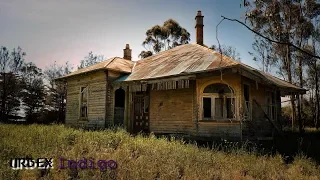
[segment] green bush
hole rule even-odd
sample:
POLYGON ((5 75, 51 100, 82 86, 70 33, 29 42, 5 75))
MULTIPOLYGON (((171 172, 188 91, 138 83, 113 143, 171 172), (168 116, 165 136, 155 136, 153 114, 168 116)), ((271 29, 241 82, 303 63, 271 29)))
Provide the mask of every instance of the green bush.
MULTIPOLYGON (((242 148, 226 152, 221 152, 216 149, 200 148, 194 145, 186 143, 180 140, 175 140, 169 141, 164 138, 157 138, 151 134, 148 138, 140 135, 134 137, 123 130, 87 131, 77 130, 59 125, 46 126, 42 125, 31 125, 27 126, 19 125, 0 125, 0 145, 1 151, 0 158, 1 162, 0 171, 1 179, 68 179, 72 178, 89 179, 319 179, 320 169, 315 163, 310 160, 300 156, 295 157, 295 161, 288 165, 284 163, 280 155, 270 156, 264 156, 242 150, 242 148), (118 167, 115 169, 102 171, 98 169, 58 169, 59 157, 67 159, 79 160, 84 157, 88 158, 92 157, 95 160, 116 160, 118 167), (21 157, 26 157, 26 156, 34 158, 45 157, 50 157, 54 158, 54 168, 49 171, 42 171, 38 169, 30 170, 12 170, 9 166, 10 158, 21 157)), ((235 148, 232 144, 230 147, 235 148)))

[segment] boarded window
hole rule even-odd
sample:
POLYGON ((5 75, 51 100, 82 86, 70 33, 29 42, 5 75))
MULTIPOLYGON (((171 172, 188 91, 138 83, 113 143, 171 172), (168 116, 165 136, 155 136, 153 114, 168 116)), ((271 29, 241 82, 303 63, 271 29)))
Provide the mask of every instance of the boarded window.
POLYGON ((205 118, 209 118, 213 117, 211 115, 211 108, 212 110, 211 103, 211 98, 205 97, 203 97, 203 117, 205 118))
POLYGON ((80 117, 85 118, 87 118, 88 109, 87 105, 88 107, 88 88, 86 87, 81 87, 81 92, 80 90, 81 95, 80 100, 80 117))

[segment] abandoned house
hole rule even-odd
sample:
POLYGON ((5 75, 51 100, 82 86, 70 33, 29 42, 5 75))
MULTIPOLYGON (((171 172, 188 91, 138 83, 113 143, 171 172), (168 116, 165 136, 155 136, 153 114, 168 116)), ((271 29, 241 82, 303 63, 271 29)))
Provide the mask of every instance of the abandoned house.
POLYGON ((66 124, 72 126, 93 126, 105 127, 121 125, 130 132, 136 133, 141 131, 146 132, 152 132, 156 134, 184 134, 199 137, 214 137, 232 139, 258 139, 271 137, 281 117, 281 96, 305 94, 306 90, 296 86, 239 62, 203 46, 203 17, 200 10, 196 16, 196 44, 187 44, 178 46, 174 48, 137 61, 132 61, 131 50, 128 44, 125 46, 123 58, 114 57, 94 65, 73 72, 58 79, 66 81, 67 87, 66 124))

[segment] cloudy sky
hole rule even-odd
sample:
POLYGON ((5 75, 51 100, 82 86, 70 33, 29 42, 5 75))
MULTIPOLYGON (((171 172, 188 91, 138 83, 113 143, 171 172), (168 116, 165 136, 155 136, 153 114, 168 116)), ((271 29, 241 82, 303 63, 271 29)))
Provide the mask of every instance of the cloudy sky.
MULTIPOLYGON (((0 46, 5 46, 11 49, 15 47, 20 46, 27 53, 26 60, 31 61, 41 68, 45 68, 56 61, 59 65, 68 61, 76 67, 84 56, 86 56, 90 50, 95 54, 102 54, 106 58, 117 56, 122 57, 125 44, 130 44, 133 60, 138 60, 138 54, 145 48, 141 45, 145 37, 146 30, 157 24, 162 25, 164 21, 171 18, 179 22, 181 26, 187 29, 191 34, 191 43, 195 43, 195 16, 198 10, 201 10, 204 17, 204 43, 209 46, 213 44, 217 44, 216 37, 216 26, 221 19, 221 15, 232 18, 243 20, 245 9, 240 7, 241 0, 145 0, 40 0, 0 0, 0 46)), ((258 68, 258 65, 247 52, 252 50, 251 46, 254 35, 238 23, 225 21, 219 27, 219 31, 218 36, 221 44, 234 46, 241 55, 242 62, 258 68)))

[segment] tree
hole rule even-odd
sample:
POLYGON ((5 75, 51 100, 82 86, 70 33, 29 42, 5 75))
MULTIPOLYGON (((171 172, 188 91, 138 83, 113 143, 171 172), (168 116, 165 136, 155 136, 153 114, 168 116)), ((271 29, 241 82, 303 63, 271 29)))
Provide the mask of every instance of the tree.
POLYGON ((32 63, 25 63, 22 68, 23 78, 22 101, 25 107, 26 117, 26 118, 29 123, 33 123, 37 121, 37 113, 43 108, 45 99, 45 93, 42 70, 32 63))
MULTIPOLYGON (((286 75, 287 79, 290 83, 294 83, 294 76, 295 66, 294 68, 296 58, 297 48, 292 48, 292 42, 298 41, 298 45, 294 47, 298 47, 301 50, 303 42, 307 42, 313 27, 311 20, 318 16, 320 7, 315 0, 301 1, 273 0, 275 1, 259 0, 261 1, 254 1, 251 5, 247 4, 248 9, 247 18, 249 20, 254 31, 273 41, 281 42, 283 43, 273 43, 272 46, 273 51, 277 57, 280 72, 286 75)), ((296 106, 294 99, 294 95, 291 96, 292 114, 292 120, 295 121, 296 111, 296 106)), ((302 65, 301 58, 298 58, 298 68, 300 81, 300 85, 302 85, 302 65)), ((298 104, 298 119, 300 132, 302 132, 302 125, 300 113, 300 104, 298 104)), ((300 97, 297 98, 301 103, 300 97)))
POLYGON ((20 99, 19 101, 20 96, 21 86, 21 77, 19 73, 24 60, 25 54, 19 46, 17 49, 15 47, 11 53, 6 47, 0 46, 0 78, 1 76, 0 83, 0 101, 1 105, 0 110, 0 120, 8 120, 8 116, 13 114, 17 110, 20 105, 20 99))
POLYGON ((95 64, 103 61, 104 60, 104 56, 102 55, 94 55, 92 51, 90 52, 89 52, 88 56, 87 56, 82 60, 80 62, 80 66, 78 66, 78 69, 81 69, 95 64))
POLYGON ((45 113, 54 115, 56 117, 50 117, 52 120, 49 121, 54 121, 60 123, 64 123, 65 121, 66 96, 67 91, 66 82, 62 80, 57 80, 55 79, 64 76, 72 72, 73 67, 67 62, 63 65, 57 65, 56 62, 45 69, 44 73, 45 77, 48 81, 49 85, 46 98, 47 112, 45 113))
POLYGON ((168 19, 170 20, 165 21, 163 25, 162 26, 158 25, 156 25, 146 31, 146 38, 143 42, 142 44, 146 50, 147 51, 142 51, 139 55, 140 58, 145 58, 162 51, 170 49, 180 45, 187 44, 189 43, 190 39, 190 34, 185 28, 181 27, 179 23, 172 19, 168 19))
POLYGON ((271 43, 264 39, 260 37, 257 36, 255 37, 255 41, 252 45, 252 47, 255 52, 248 52, 253 58, 254 61, 258 61, 262 63, 262 71, 267 72, 267 73, 271 71, 271 66, 274 65, 276 60, 272 50, 272 46, 271 43))
POLYGON ((240 53, 237 52, 235 47, 226 45, 221 45, 221 51, 216 45, 212 45, 209 49, 210 49, 214 50, 218 52, 222 52, 223 55, 230 57, 235 60, 240 61, 241 61, 241 58, 240 53))
POLYGON ((142 58, 146 58, 153 55, 152 51, 143 51, 139 54, 139 58, 144 59, 142 58))

